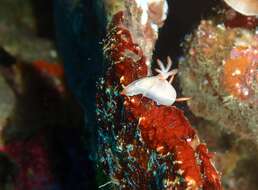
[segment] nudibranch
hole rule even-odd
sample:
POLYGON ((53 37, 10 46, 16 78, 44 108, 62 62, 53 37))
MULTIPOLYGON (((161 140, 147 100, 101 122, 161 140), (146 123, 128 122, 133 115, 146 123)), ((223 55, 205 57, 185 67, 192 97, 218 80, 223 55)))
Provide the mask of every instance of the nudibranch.
POLYGON ((158 66, 159 64, 160 69, 155 69, 155 71, 159 74, 155 76, 149 76, 141 78, 133 82, 126 86, 122 92, 122 94, 126 95, 127 96, 133 96, 137 95, 142 94, 143 96, 155 101, 158 105, 163 105, 168 106, 172 105, 175 101, 184 101, 189 99, 191 98, 186 97, 180 98, 176 98, 177 96, 176 90, 174 88, 171 84, 173 81, 175 74, 177 74, 178 70, 176 69, 170 70, 172 63, 171 59, 168 56, 167 61, 168 63, 166 68, 164 65, 160 60, 157 60, 158 66), (169 82, 167 79, 170 77, 169 82))
POLYGON ((258 1, 256 0, 224 0, 226 3, 228 5, 236 11, 246 16, 258 16, 258 1))

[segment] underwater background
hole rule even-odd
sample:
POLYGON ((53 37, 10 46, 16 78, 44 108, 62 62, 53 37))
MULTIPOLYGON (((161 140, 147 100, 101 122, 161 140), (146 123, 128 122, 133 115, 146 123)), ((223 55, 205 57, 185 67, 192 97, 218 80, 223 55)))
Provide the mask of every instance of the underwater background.
POLYGON ((168 3, 168 12, 161 25, 158 20, 160 6, 153 6, 152 18, 160 28, 155 34, 146 29, 142 33, 139 17, 142 13, 135 3, 146 1, 128 0, 5 0, 0 0, 0 190, 69 190, 104 189, 199 189, 258 190, 257 174, 258 164, 257 130, 258 124, 257 118, 258 108, 257 103, 258 57, 257 15, 248 17, 236 13, 221 0, 159 0, 168 3), (133 81, 148 76, 145 60, 150 60, 150 64, 154 69, 157 58, 166 63, 167 56, 171 57, 174 68, 179 68, 179 73, 173 82, 178 97, 192 97, 189 102, 176 102, 168 108, 160 106, 144 97, 135 96, 133 100, 121 94, 122 88, 133 81), (173 123, 173 129, 158 130, 158 125, 164 125, 173 123), (231 78, 240 71, 246 75, 231 78), (150 119, 140 124, 143 115, 150 119), (235 88, 236 84, 241 84, 241 88, 235 88), (153 124, 153 130, 146 129, 153 124))

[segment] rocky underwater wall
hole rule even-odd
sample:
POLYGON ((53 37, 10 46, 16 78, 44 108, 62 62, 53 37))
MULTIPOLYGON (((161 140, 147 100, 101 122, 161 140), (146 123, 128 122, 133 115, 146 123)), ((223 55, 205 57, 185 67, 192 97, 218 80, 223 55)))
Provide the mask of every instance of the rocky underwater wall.
MULTIPOLYGON (((214 167, 211 160, 212 154, 208 150, 205 144, 200 142, 196 130, 192 128, 183 111, 172 105, 159 105, 158 100, 162 102, 163 93, 170 90, 170 84, 166 79, 162 78, 169 70, 159 60, 160 70, 160 75, 156 74, 152 67, 156 61, 152 61, 152 54, 158 35, 158 28, 162 26, 165 20, 168 9, 167 2, 162 0, 158 1, 129 1, 117 2, 118 6, 112 10, 113 15, 108 27, 108 32, 103 43, 103 48, 108 64, 108 68, 105 77, 100 79, 98 83, 97 106, 98 123, 99 123, 98 131, 99 143, 98 145, 100 165, 110 177, 110 181, 100 186, 103 190, 106 186, 110 186, 116 189, 222 189, 220 181, 220 176, 214 167), (160 91, 150 91, 154 87, 157 80, 161 86, 160 91)), ((172 61, 168 57, 168 62, 172 61)))

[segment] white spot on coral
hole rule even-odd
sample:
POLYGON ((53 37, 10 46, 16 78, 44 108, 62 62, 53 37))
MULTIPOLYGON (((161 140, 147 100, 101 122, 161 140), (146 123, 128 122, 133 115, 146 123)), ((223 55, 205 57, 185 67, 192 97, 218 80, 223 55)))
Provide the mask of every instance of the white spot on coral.
POLYGON ((232 72, 232 76, 240 75, 241 73, 242 72, 238 69, 235 69, 233 73, 232 72))
POLYGON ((168 5, 166 1, 167 0, 135 0, 137 4, 137 6, 141 8, 142 9, 141 22, 142 25, 146 25, 148 21, 148 17, 149 15, 148 13, 149 9, 149 5, 153 3, 158 4, 163 3, 163 12, 161 20, 165 21, 164 20, 166 19, 168 10, 168 5))
POLYGON ((148 6, 149 0, 136 0, 136 2, 139 8, 140 7, 142 9, 141 24, 144 25, 147 23, 148 17, 148 6))
POLYGON ((158 25, 157 25, 153 23, 151 23, 151 26, 153 30, 157 33, 158 31, 158 25))
POLYGON ((235 84, 236 87, 240 87, 240 84, 238 83, 235 84))
POLYGON ((244 96, 248 96, 249 95, 249 91, 248 88, 244 87, 242 90, 244 96))

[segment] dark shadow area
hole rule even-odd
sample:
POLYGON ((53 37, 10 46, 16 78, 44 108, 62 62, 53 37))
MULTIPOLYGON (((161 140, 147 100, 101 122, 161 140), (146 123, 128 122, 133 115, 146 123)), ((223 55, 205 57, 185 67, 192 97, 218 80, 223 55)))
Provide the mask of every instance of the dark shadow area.
POLYGON ((47 39, 54 40, 55 38, 54 26, 53 9, 53 0, 31 0, 31 3, 33 8, 33 12, 35 16, 36 20, 37 35, 40 37, 45 38, 49 38, 47 39))
MULTIPOLYGON (((97 136, 96 111, 96 82, 103 72, 104 66, 104 61, 101 42, 104 36, 106 24, 106 19, 101 1, 90 1, 84 0, 74 1, 72 7, 70 1, 63 1, 55 0, 54 3, 55 23, 57 43, 59 54, 63 61, 66 75, 69 85, 69 87, 76 97, 85 112, 87 119, 85 123, 85 128, 87 128, 91 135, 91 141, 88 145, 93 150, 90 152, 96 156, 97 150, 96 142, 97 136)), ((91 180, 95 177, 93 176, 88 180, 91 180)))
MULTIPOLYGON (((166 57, 169 56, 173 59, 173 67, 177 67, 178 63, 178 59, 183 53, 183 48, 181 45, 184 40, 185 36, 191 32, 200 22, 201 18, 206 18, 212 14, 213 14, 212 8, 218 6, 219 2, 218 0, 196 0, 192 1, 186 0, 172 0, 168 1, 169 7, 169 13, 166 21, 164 25, 160 30, 158 40, 156 44, 153 61, 160 57, 165 62, 166 57)), ((194 119, 194 115, 190 111, 185 102, 176 103, 174 105, 184 110, 187 117, 194 119)), ((174 88, 175 87, 179 97, 183 96, 180 87, 180 82, 177 77, 176 77, 173 83, 174 88)))
POLYGON ((0 152, 0 187, 5 187, 13 183, 13 182, 17 176, 18 172, 18 168, 17 166, 10 157, 7 156, 7 155, 0 152))
POLYGON ((201 18, 205 18, 212 12, 212 8, 218 5, 219 1, 217 0, 196 0, 192 1, 186 0, 172 0, 168 1, 169 7, 169 13, 166 21, 164 27, 160 30, 159 37, 157 42, 156 47, 155 57, 160 58, 164 58, 168 55, 175 60, 178 56, 182 54, 182 47, 180 47, 181 42, 183 42, 185 35, 191 32, 192 29, 200 22, 201 18))
POLYGON ((4 48, 0 47, 0 64, 6 67, 11 65, 15 63, 16 61, 16 59, 7 52, 4 48))
POLYGON ((65 128, 61 130, 56 129, 52 130, 49 130, 47 135, 48 139, 50 156, 50 160, 52 160, 52 164, 53 174, 58 177, 60 183, 63 190, 70 190, 72 189, 77 190, 90 189, 94 190, 95 178, 96 174, 95 173, 95 167, 93 162, 88 159, 89 151, 87 148, 87 143, 82 143, 85 136, 81 135, 86 132, 82 129, 77 129, 65 128))

